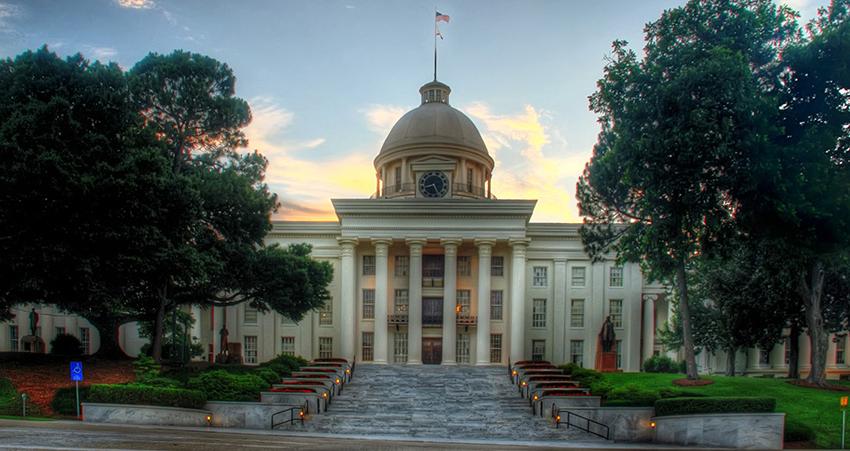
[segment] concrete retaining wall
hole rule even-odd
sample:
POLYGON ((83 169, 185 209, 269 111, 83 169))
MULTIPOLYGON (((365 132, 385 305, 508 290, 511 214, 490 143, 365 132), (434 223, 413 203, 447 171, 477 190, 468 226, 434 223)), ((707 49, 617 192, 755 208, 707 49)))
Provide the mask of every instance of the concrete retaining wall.
MULTIPOLYGON (((251 402, 236 402, 215 401, 206 403, 205 408, 212 413, 212 425, 218 427, 256 429, 271 429, 271 417, 274 414, 288 409, 294 405, 251 402)), ((290 419, 290 413, 278 415, 276 419, 278 421, 290 419)), ((299 413, 295 411, 296 419, 299 413)))
POLYGON ((327 410, 327 401, 322 399, 321 395, 313 393, 297 393, 275 392, 261 392, 261 403, 292 405, 303 405, 306 399, 308 403, 308 413, 313 414, 320 414, 327 410))
POLYGON ((642 442, 651 442, 654 437, 654 432, 650 425, 654 412, 654 407, 574 407, 567 409, 562 409, 562 422, 566 421, 566 410, 606 425, 610 428, 610 439, 617 441, 642 442))
POLYGON ((101 403, 82 403, 82 414, 84 422, 149 425, 196 426, 207 426, 206 416, 212 413, 205 410, 157 406, 109 404, 101 403))
POLYGON ((681 445, 691 445, 711 447, 728 447, 740 449, 781 449, 784 445, 784 413, 732 413, 728 414, 708 414, 665 416, 652 418, 656 423, 655 442, 681 445))
POLYGON ((553 404, 557 405, 559 409, 570 409, 576 407, 599 407, 601 404, 601 398, 598 396, 555 396, 551 397, 544 397, 537 401, 532 403, 533 411, 536 415, 547 416, 551 415, 551 408, 553 404))

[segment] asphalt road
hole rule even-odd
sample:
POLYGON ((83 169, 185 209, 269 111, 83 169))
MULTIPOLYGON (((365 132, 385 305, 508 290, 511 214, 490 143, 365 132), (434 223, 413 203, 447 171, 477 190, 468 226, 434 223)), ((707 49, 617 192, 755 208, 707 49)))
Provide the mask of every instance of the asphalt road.
MULTIPOLYGON (((278 449, 319 450, 432 450, 436 449, 457 450, 516 450, 553 449, 553 445, 493 443, 460 443, 448 441, 430 442, 399 440, 383 440, 289 435, 268 431, 239 431, 218 429, 179 428, 144 426, 93 424, 70 421, 54 421, 42 422, 7 420, 0 420, 0 449, 13 449, 76 450, 81 449, 148 450, 221 450, 231 451, 243 449, 254 450, 278 449)), ((657 449, 658 445, 635 445, 612 444, 604 448, 583 446, 571 447, 569 443, 563 443, 556 447, 562 449, 580 449, 586 451, 624 449, 657 449)), ((678 449, 669 447, 664 450, 678 449)))

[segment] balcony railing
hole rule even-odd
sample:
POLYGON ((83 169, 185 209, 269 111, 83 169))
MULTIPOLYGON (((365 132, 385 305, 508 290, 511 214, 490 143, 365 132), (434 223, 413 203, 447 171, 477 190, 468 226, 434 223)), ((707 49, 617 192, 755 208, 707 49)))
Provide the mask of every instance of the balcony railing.
POLYGON ((468 326, 473 326, 477 325, 477 315, 463 314, 458 314, 456 321, 457 325, 468 326))
MULTIPOLYGON (((403 195, 411 195, 416 193, 417 187, 417 183, 393 183, 381 187, 380 191, 373 193, 369 198, 373 198, 393 197, 403 195)), ((457 195, 464 196, 472 196, 482 198, 487 198, 495 200, 496 196, 491 193, 488 197, 486 188, 472 185, 467 183, 454 183, 452 186, 452 192, 457 195)))
POLYGON ((407 313, 401 314, 394 314, 388 315, 388 324, 403 325, 408 324, 409 321, 409 317, 407 313))

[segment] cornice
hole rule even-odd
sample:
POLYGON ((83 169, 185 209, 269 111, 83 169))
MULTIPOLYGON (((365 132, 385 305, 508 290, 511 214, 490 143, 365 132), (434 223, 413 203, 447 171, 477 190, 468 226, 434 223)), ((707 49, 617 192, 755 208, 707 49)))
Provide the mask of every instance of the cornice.
POLYGON ((392 199, 332 199, 335 210, 340 220, 345 217, 387 217, 402 216, 410 218, 428 218, 432 217, 447 218, 480 218, 505 217, 524 218, 527 222, 532 214, 537 201, 531 200, 456 199, 390 198, 392 199))

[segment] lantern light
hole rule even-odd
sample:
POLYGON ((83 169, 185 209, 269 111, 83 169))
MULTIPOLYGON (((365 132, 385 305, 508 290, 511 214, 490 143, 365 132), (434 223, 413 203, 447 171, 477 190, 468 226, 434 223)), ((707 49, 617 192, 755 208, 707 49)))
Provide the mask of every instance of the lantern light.
POLYGON ((341 382, 339 378, 336 378, 335 382, 337 385, 341 383, 339 382, 341 382))
POLYGON ((539 397, 536 393, 533 398, 535 402, 536 401, 539 400, 539 397))
POLYGON ((205 418, 206 421, 208 425, 211 425, 212 420, 212 416, 211 414, 207 414, 205 418))
POLYGON ((656 422, 654 421, 650 421, 649 425, 651 429, 655 429, 656 427, 656 422))

